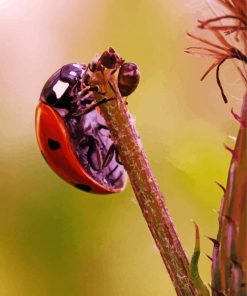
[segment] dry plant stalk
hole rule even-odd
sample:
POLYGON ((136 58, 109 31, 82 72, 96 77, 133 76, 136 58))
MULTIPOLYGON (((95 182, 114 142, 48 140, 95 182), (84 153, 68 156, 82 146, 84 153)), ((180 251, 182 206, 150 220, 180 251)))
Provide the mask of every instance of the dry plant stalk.
POLYGON ((189 276, 189 262, 175 230, 174 226, 164 202, 164 199, 149 165, 138 134, 133 118, 127 109, 127 102, 122 96, 119 90, 119 81, 116 80, 114 73, 123 65, 123 61, 112 48, 106 51, 89 66, 89 84, 93 89, 96 88, 94 95, 97 103, 110 131, 118 152, 120 160, 124 166, 129 176, 130 181, 139 204, 146 221, 168 271, 178 296, 184 296, 197 295, 193 284, 189 276))
POLYGON ((229 170, 228 179, 226 188, 220 185, 224 192, 221 208, 219 215, 219 229, 217 239, 210 238, 214 245, 212 260, 212 278, 211 287, 213 296, 247 296, 247 191, 247 94, 246 90, 247 82, 247 73, 246 69, 247 59, 247 2, 244 0, 221 0, 217 1, 224 7, 226 13, 204 21, 199 21, 199 28, 203 30, 209 30, 218 40, 217 44, 210 41, 194 35, 188 34, 192 38, 198 40, 206 46, 189 47, 186 52, 202 56, 210 56, 216 59, 203 76, 203 80, 211 70, 216 67, 216 77, 224 102, 228 101, 219 77, 219 71, 220 67, 226 60, 233 59, 245 86, 245 92, 240 116, 232 111, 232 116, 239 122, 240 126, 234 150, 226 145, 226 149, 232 153, 232 158, 229 170))

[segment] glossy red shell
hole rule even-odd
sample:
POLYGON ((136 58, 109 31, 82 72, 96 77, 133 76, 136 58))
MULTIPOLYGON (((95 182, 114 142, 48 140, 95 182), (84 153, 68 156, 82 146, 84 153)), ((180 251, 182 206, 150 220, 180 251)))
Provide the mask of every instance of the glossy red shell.
POLYGON ((51 107, 43 103, 39 103, 36 110, 35 122, 37 139, 41 152, 51 168, 63 179, 73 185, 83 190, 93 192, 91 193, 106 194, 122 191, 125 186, 115 189, 104 184, 101 184, 95 181, 85 170, 78 160, 74 152, 67 129, 63 120, 51 107), (48 140, 59 142, 59 148, 53 149, 49 148, 48 140))

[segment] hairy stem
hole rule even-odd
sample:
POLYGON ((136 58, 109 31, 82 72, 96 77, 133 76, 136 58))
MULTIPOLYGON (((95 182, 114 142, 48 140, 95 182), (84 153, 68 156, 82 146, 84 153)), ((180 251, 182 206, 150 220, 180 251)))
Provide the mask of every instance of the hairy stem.
MULTIPOLYGON (((148 162, 132 117, 129 113, 126 107, 126 103, 120 95, 115 77, 111 76, 104 85, 104 95, 97 93, 95 95, 97 100, 99 101, 105 98, 115 98, 99 106, 100 110, 106 121, 118 151, 121 160, 129 176, 130 181, 143 214, 153 237, 159 250, 178 295, 180 296, 193 295, 197 295, 189 276, 189 263, 187 257, 175 230, 174 226, 164 202, 164 200, 148 162)), ((98 79, 94 77, 94 83, 103 79, 98 79)))
POLYGON ((243 101, 242 111, 240 116, 234 113, 233 114, 240 124, 240 127, 234 151, 228 148, 232 155, 232 159, 229 172, 227 185, 222 202, 222 206, 219 217, 219 230, 217 238, 217 244, 214 244, 212 274, 212 281, 213 295, 219 295, 219 291, 223 295, 239 295, 237 296, 247 295, 246 267, 247 259, 247 230, 246 226, 247 216, 247 133, 247 92, 243 101))

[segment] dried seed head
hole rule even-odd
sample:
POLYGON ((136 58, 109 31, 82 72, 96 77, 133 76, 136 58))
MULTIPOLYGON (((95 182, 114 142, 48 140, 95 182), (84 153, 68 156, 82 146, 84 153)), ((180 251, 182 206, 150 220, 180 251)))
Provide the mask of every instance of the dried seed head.
POLYGON ((216 37, 216 41, 205 38, 188 33, 188 36, 198 41, 200 41, 201 45, 187 48, 185 52, 196 55, 207 57, 214 57, 215 60, 202 77, 201 80, 205 78, 212 69, 216 68, 216 79, 225 103, 229 102, 228 101, 219 77, 219 71, 222 64, 229 59, 233 59, 241 61, 243 63, 236 64, 237 69, 245 82, 247 82, 246 72, 245 70, 247 62, 247 47, 245 47, 247 35, 247 17, 246 0, 220 0, 214 2, 218 2, 223 6, 219 16, 216 11, 215 17, 204 20, 199 20, 198 28, 202 30, 206 30, 212 33, 211 37, 216 37))
POLYGON ((118 78, 118 86, 122 96, 127 96, 131 94, 137 87, 140 79, 140 72, 136 64, 134 63, 124 63, 121 67, 119 71, 118 78))

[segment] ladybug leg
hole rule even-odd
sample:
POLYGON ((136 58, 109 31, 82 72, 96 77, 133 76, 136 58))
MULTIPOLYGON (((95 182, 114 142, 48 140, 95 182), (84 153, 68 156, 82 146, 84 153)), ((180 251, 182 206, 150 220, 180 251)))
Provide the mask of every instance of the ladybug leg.
POLYGON ((109 164, 113 158, 114 156, 115 149, 115 145, 113 144, 112 144, 107 152, 106 156, 105 157, 103 163, 103 167, 101 168, 104 168, 109 165, 109 164))
POLYGON ((99 106, 113 100, 115 98, 111 98, 107 99, 109 98, 105 98, 96 103, 92 104, 93 105, 89 107, 93 109, 94 109, 99 106))
POLYGON ((89 106, 85 108, 81 111, 77 113, 73 114, 76 116, 81 116, 86 114, 92 111, 97 107, 103 104, 108 102, 109 101, 113 100, 113 98, 107 99, 109 98, 105 98, 100 101, 96 103, 93 103, 89 106))
POLYGON ((89 163, 93 170, 98 171, 102 169, 103 165, 103 161, 102 156, 97 140, 92 137, 89 137, 88 139, 88 143, 89 149, 87 153, 87 158, 89 163))
POLYGON ((98 91, 98 87, 96 86, 84 86, 82 89, 81 94, 80 92, 80 97, 84 96, 82 95, 87 95, 88 93, 92 94, 89 92, 96 92, 98 91))
POLYGON ((103 162, 103 168, 105 168, 110 162, 113 158, 115 152, 116 161, 118 164, 123 165, 121 161, 120 162, 119 154, 117 148, 114 144, 112 144, 109 149, 107 153, 103 162))
POLYGON ((75 98, 73 102, 78 102, 83 105, 84 104, 88 104, 88 99, 90 99, 90 97, 92 102, 93 100, 93 92, 96 91, 96 92, 98 91, 98 87, 96 85, 95 87, 89 86, 83 86, 82 90, 79 92, 75 92, 75 98))
POLYGON ((116 160, 120 165, 124 165, 123 164, 120 159, 119 153, 117 148, 115 145, 115 150, 116 160))
POLYGON ((117 164, 107 175, 107 179, 108 178, 117 170, 118 166, 117 164))

